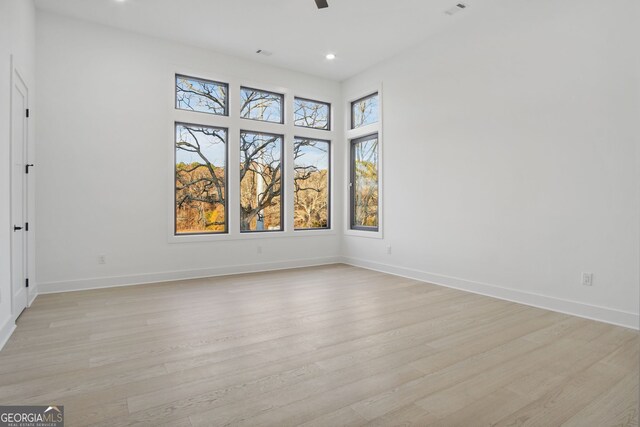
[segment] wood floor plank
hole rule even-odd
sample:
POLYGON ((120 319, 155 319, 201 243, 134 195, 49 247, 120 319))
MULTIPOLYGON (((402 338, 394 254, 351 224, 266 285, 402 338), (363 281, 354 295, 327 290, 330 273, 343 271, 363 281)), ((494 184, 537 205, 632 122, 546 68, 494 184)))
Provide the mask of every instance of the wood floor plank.
MULTIPOLYGON (((299 388, 287 390, 283 393, 262 397, 254 408, 269 408, 269 410, 254 411, 242 410, 238 411, 236 405, 226 405, 216 410, 189 416, 193 426, 203 426, 231 424, 241 426, 276 425, 284 425, 293 426, 309 421, 341 405, 347 405, 352 401, 358 400, 382 390, 410 381, 422 375, 419 371, 402 366, 397 368, 387 369, 361 377, 356 376, 340 383, 336 381, 326 387, 308 388, 311 392, 308 397, 300 398, 305 394, 298 394, 299 388), (333 386, 339 384, 338 388, 333 386)), ((301 384, 306 388, 307 384, 301 384)), ((316 381, 312 384, 318 385, 316 381)))
POLYGON ((547 391, 544 395, 499 421, 496 426, 524 425, 531 426, 557 424, 561 424, 583 408, 591 401, 597 398, 603 389, 608 389, 615 385, 620 378, 613 376, 600 364, 595 364, 575 376, 569 381, 554 389, 547 391))
MULTIPOLYGON (((551 365, 562 359, 568 354, 572 354, 577 351, 581 355, 585 347, 577 347, 575 342, 563 336, 534 350, 527 354, 484 371, 478 375, 469 378, 448 388, 439 390, 438 393, 434 393, 416 403, 441 418, 459 410, 481 398, 486 394, 491 393, 504 387, 509 388, 509 384, 518 383, 528 373, 547 369, 551 365)), ((593 364, 602 357, 602 353, 591 351, 581 365, 575 360, 572 366, 577 370, 582 366, 593 364)), ((525 392, 531 399, 535 395, 533 390, 529 389, 525 392)), ((563 375, 568 377, 573 373, 567 369, 563 375)))
POLYGON ((639 387, 639 377, 632 375, 625 375, 618 383, 589 403, 562 424, 565 427, 578 427, 587 425, 602 426, 629 426, 638 425, 639 407, 637 398, 640 392, 639 387))
MULTIPOLYGON (((176 417, 191 413, 216 412, 223 410, 227 414, 232 414, 236 417, 250 413, 252 407, 259 407, 266 400, 280 399, 280 405, 284 406, 311 394, 317 393, 352 382, 359 381, 365 378, 382 373, 392 368, 405 366, 417 351, 413 346, 380 356, 373 357, 360 369, 354 369, 352 365, 335 371, 313 372, 309 375, 294 375, 284 378, 279 374, 262 378, 256 383, 239 382, 239 377, 229 379, 230 385, 220 387, 212 382, 203 385, 212 391, 204 393, 198 393, 203 390, 192 384, 196 391, 190 394, 188 388, 184 390, 187 396, 180 400, 170 401, 180 393, 159 394, 140 396, 148 409, 132 413, 129 418, 142 421, 155 414, 162 413, 176 417), (153 407, 164 398, 168 403, 153 407), (255 403, 251 406, 245 406, 251 402, 255 403)), ((289 363, 298 364, 295 360, 284 361, 284 366, 290 367, 289 363)), ((275 365, 276 371, 280 371, 283 365, 275 365)), ((263 372, 249 375, 259 377, 263 372)))
MULTIPOLYGON (((339 369, 359 363, 364 363, 373 358, 382 356, 419 345, 424 345, 427 341, 441 332, 428 328, 423 328, 424 332, 414 328, 414 333, 410 335, 402 335, 402 331, 398 330, 376 336, 371 336, 364 340, 350 340, 312 351, 307 354, 301 354, 293 358, 288 362, 296 366, 302 363, 317 363, 327 371, 339 369)), ((180 387, 188 394, 192 394, 200 390, 212 389, 213 385, 205 380, 187 383, 180 387)), ((155 392, 151 395, 139 396, 142 400, 157 404, 164 401, 161 392, 155 392)), ((178 389, 173 388, 170 397, 176 398, 180 396, 178 389)), ((254 367, 267 373, 272 366, 254 367)), ((428 349, 424 346, 418 354, 427 354, 428 349)), ((459 323, 460 319, 450 318, 451 324, 459 323)), ((139 399, 131 400, 132 404, 139 399)), ((405 328, 405 333, 410 329, 405 328)), ((242 374, 247 374, 246 369, 242 374)), ((281 364, 286 360, 280 360, 281 364)))
POLYGON ((64 404, 67 426, 167 426, 188 427, 204 425, 335 426, 460 426, 495 425, 638 426, 640 341, 637 331, 345 265, 335 265, 46 295, 41 295, 20 318, 16 331, 0 354, 0 404, 64 404))
POLYGON ((453 411, 444 417, 438 418, 434 416, 429 422, 429 426, 438 427, 465 426, 491 426, 497 421, 513 413, 527 404, 529 399, 507 389, 498 389, 470 403, 457 411, 453 411))
POLYGON ((359 427, 367 424, 366 420, 359 415, 351 408, 347 406, 331 412, 326 413, 321 416, 298 425, 302 427, 324 427, 329 426, 352 427, 359 427))
POLYGON ((385 414, 368 422, 367 425, 373 427, 413 426, 421 426, 430 425, 438 419, 420 406, 414 404, 410 404, 403 407, 396 409, 385 414))
MULTIPOLYGON (((357 412, 369 419, 373 419, 381 417, 388 413, 408 405, 413 404, 424 398, 441 390, 446 389, 460 382, 501 365, 507 361, 517 359, 533 351, 537 346, 522 340, 520 341, 513 341, 500 347, 495 350, 468 358, 439 370, 428 374, 414 381, 404 384, 399 387, 387 390, 382 393, 352 405, 357 412)), ((426 411, 431 412, 430 408, 422 406, 426 411)), ((415 362, 410 364, 415 367, 415 362)))

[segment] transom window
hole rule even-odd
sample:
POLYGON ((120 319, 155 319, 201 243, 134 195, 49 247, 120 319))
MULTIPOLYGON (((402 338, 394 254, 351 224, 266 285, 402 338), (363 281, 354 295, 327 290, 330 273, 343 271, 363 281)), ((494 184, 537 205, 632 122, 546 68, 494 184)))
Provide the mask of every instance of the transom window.
POLYGON ((276 123, 284 123, 283 118, 284 116, 283 111, 284 97, 282 94, 251 88, 241 87, 241 104, 240 115, 242 118, 276 123))
POLYGON ((207 113, 217 115, 228 115, 228 84, 181 75, 176 75, 176 108, 179 109, 207 113))
POLYGON ((374 93, 351 103, 351 128, 354 129, 375 123, 379 121, 379 102, 378 93, 374 93))
POLYGON ((302 98, 294 98, 294 122, 295 126, 327 130, 330 130, 330 104, 322 102, 310 100, 302 98))

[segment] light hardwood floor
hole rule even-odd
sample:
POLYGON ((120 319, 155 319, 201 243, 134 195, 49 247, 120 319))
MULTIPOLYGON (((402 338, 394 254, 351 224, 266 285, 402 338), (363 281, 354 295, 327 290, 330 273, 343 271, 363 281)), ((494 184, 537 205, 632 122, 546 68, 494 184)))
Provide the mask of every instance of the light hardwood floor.
POLYGON ((636 331, 344 265, 329 266, 40 296, 22 316, 14 334, 0 355, 0 404, 64 404, 67 425, 118 426, 130 425, 175 426, 293 426, 426 425, 443 426, 523 425, 540 426, 638 426, 640 340, 636 331))

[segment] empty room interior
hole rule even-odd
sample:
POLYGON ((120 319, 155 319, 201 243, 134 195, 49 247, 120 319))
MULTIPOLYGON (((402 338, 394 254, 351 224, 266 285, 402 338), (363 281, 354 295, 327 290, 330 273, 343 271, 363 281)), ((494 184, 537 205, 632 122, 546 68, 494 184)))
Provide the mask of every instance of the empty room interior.
POLYGON ((0 426, 541 426, 638 426, 640 369, 640 1, 633 0, 0 0, 0 426))

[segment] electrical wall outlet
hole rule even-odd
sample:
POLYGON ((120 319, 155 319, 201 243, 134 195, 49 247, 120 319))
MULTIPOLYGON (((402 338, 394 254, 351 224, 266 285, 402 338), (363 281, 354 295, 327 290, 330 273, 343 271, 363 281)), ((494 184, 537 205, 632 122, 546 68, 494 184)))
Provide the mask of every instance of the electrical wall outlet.
POLYGON ((99 255, 98 258, 98 264, 106 264, 106 255, 99 255))
POLYGON ((386 253, 388 254, 392 254, 392 249, 391 245, 387 245, 386 248, 386 253))
POLYGON ((257 254, 262 254, 262 246, 258 245, 257 248, 257 254))
POLYGON ((587 286, 593 286, 593 273, 583 272, 582 275, 582 285, 587 286))

